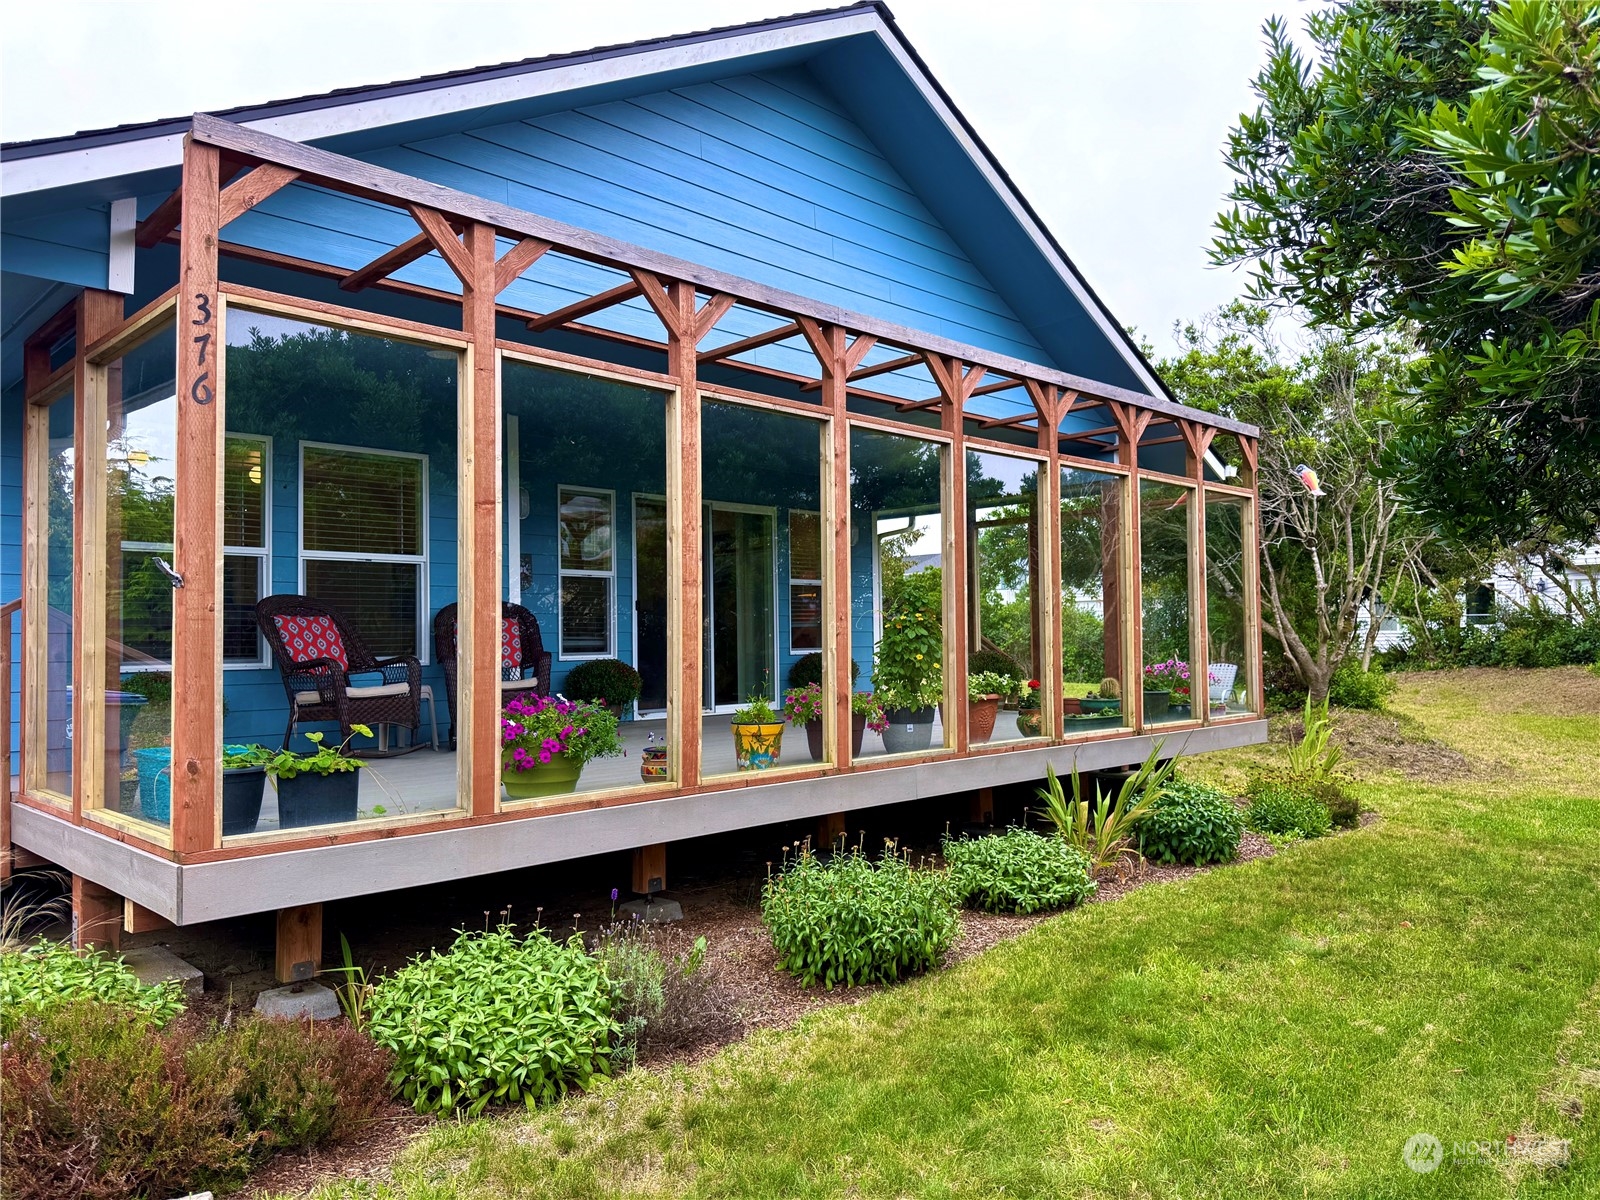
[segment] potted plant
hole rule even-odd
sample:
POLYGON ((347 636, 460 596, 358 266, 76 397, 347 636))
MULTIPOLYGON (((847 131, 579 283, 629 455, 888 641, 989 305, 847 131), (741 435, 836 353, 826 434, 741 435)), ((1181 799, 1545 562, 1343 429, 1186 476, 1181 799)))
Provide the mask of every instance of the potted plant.
POLYGON ((1169 715, 1187 716, 1190 693, 1190 671, 1187 663, 1174 657, 1163 662, 1146 666, 1144 670, 1144 711, 1146 718, 1169 715))
POLYGON ((883 634, 875 649, 874 670, 875 693, 884 710, 888 725, 884 733, 885 747, 891 754, 924 749, 930 745, 934 710, 943 700, 942 669, 942 640, 937 610, 908 606, 885 615, 883 634))
MULTIPOLYGON (((814 683, 820 685, 823 681, 824 663, 822 653, 813 651, 799 657, 790 668, 787 680, 790 689, 798 689, 814 683)), ((853 686, 859 676, 860 666, 852 657, 851 664, 851 682, 853 686)))
POLYGON ((1041 683, 1036 679, 1029 679, 1018 687, 1018 713, 1016 721, 1018 731, 1021 736, 1027 738, 1042 736, 1041 683))
POLYGON ((267 765, 274 753, 262 745, 224 745, 222 754, 223 796, 222 833, 225 837, 254 832, 258 823, 264 791, 267 765))
POLYGON ((605 707, 618 721, 622 720, 625 709, 639 697, 642 689, 642 680, 637 670, 615 657, 582 661, 570 669, 562 684, 562 692, 573 700, 591 702, 605 707))
POLYGON ((599 703, 529 695, 511 698, 501 714, 502 782, 510 799, 528 799, 575 792, 583 767, 593 758, 619 755, 623 752, 618 733, 618 721, 613 712, 599 703))
POLYGON ((315 748, 311 753, 302 754, 286 749, 271 753, 264 765, 266 774, 272 778, 277 792, 280 828, 286 828, 354 821, 357 816, 360 769, 367 764, 362 760, 347 756, 346 751, 354 735, 373 736, 367 725, 353 724, 351 735, 336 748, 325 744, 322 732, 312 732, 305 735, 315 748))
POLYGON ((968 653, 968 676, 981 673, 991 673, 1003 676, 1012 681, 1013 686, 1001 695, 1001 709, 1015 709, 1016 682, 1025 676, 1025 671, 1008 655, 996 649, 981 648, 968 653))
POLYGON ((1064 716, 1074 716, 1081 715, 1083 711, 1082 704, 1084 697, 1065 695, 1067 681, 1063 680, 1062 710, 1064 716))
MULTIPOLYGON (((793 687, 786 691, 784 699, 784 716, 790 724, 803 726, 806 730, 808 749, 814 762, 825 762, 823 738, 823 706, 821 684, 814 683, 801 687, 793 687)), ((866 729, 870 728, 881 734, 886 725, 882 708, 872 693, 852 692, 851 700, 852 722, 852 755, 859 757, 866 729)))
POLYGON ((1100 682, 1097 693, 1092 693, 1081 700, 1080 705, 1083 714, 1090 715, 1120 712, 1120 685, 1114 677, 1105 677, 1100 682))
POLYGON ((875 694, 883 709, 886 726, 881 733, 887 753, 894 754, 927 750, 931 744, 933 722, 936 708, 942 701, 942 685, 934 681, 927 681, 918 689, 905 689, 898 687, 885 687, 875 694))
POLYGON ((641 762, 640 771, 641 779, 645 781, 664 780, 670 775, 668 748, 663 735, 661 740, 657 742, 657 736, 654 732, 647 734, 646 743, 641 750, 641 762))
POLYGON ((1002 697, 1012 692, 1016 685, 1015 680, 1008 676, 990 671, 968 673, 969 741, 975 743, 987 742, 992 735, 1002 697))
POLYGON ((737 769, 742 770, 758 770, 769 769, 779 764, 784 723, 765 696, 756 695, 750 697, 745 705, 737 709, 732 716, 731 727, 734 739, 737 769))

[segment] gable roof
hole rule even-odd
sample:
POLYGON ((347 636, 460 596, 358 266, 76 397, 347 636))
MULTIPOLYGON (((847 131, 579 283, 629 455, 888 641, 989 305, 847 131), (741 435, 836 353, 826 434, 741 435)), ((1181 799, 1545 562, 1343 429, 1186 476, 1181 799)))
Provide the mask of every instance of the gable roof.
MULTIPOLYGON (((975 254, 1060 367, 1159 397, 1171 394, 913 47, 884 3, 867 2, 757 22, 244 106, 216 113, 242 126, 346 153, 459 127, 460 114, 472 113, 473 122, 580 105, 717 78, 728 74, 804 63, 840 97, 949 228, 982 243, 975 254), (1086 346, 1082 333, 1091 331, 1098 346, 1086 346)), ((8 216, 29 214, 31 200, 49 206, 64 195, 102 202, 146 187, 178 164, 191 116, 121 126, 0 146, 0 187, 8 216)))

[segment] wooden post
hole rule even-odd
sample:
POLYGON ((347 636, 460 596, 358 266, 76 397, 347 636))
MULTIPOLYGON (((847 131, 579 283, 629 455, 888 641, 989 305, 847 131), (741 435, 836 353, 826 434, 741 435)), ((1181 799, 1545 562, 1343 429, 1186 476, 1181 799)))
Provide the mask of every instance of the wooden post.
POLYGON ((72 936, 74 946, 80 949, 95 948, 114 952, 119 949, 123 922, 123 898, 110 890, 79 875, 73 875, 71 895, 72 903, 72 936))
POLYGON ((992 787, 982 787, 970 794, 969 807, 969 819, 972 824, 992 824, 994 815, 993 792, 992 787))
POLYGON ((323 932, 321 902, 277 910, 276 919, 275 978, 281 983, 292 983, 312 979, 318 971, 322 958, 323 932))
POLYGON ((847 833, 847 814, 842 812, 823 814, 816 819, 814 844, 817 849, 828 849, 836 845, 847 833))
MULTIPOLYGON (((959 359, 928 353, 923 356, 941 392, 940 417, 941 429, 951 437, 944 474, 943 539, 943 574, 945 607, 944 710, 947 744, 960 755, 969 752, 969 710, 966 687, 969 632, 966 535, 967 517, 964 404, 985 373, 983 366, 968 367, 959 359)), ((1060 686, 1042 678, 1041 706, 1049 706, 1060 686)))
POLYGON ((1180 420, 1179 427, 1185 439, 1188 471, 1194 482, 1192 506, 1194 510, 1189 523, 1191 542, 1189 561, 1190 578, 1191 662, 1190 669, 1191 717, 1210 723, 1208 582, 1206 548, 1206 499, 1203 457, 1217 431, 1186 420, 1180 420))
POLYGON ((466 229, 466 251, 471 268, 463 278, 463 329, 472 339, 469 386, 462 387, 459 504, 461 558, 460 577, 459 661, 465 670, 458 693, 465 701, 458 727, 458 752, 469 756, 460 768, 474 816, 497 812, 500 796, 498 732, 501 619, 501 430, 494 306, 498 295, 495 228, 476 222, 466 229))
POLYGON ((124 898, 123 909, 123 933, 137 934, 173 928, 173 924, 169 920, 129 899, 124 898))
POLYGON ((657 844, 636 848, 633 852, 632 877, 632 889, 637 895, 650 896, 665 890, 666 856, 666 843, 657 844))
POLYGON ((222 356, 225 339, 218 289, 219 152, 189 137, 184 146, 177 318, 176 508, 174 522, 174 565, 184 581, 173 593, 171 835, 173 850, 179 855, 216 847, 219 833, 218 798, 222 738, 221 613, 223 554, 221 487, 223 420, 222 356))
POLYGON ((1123 709, 1133 727, 1139 730, 1144 728, 1143 697, 1142 594, 1141 499, 1139 491, 1138 443, 1153 414, 1113 402, 1109 407, 1119 431, 1117 454, 1120 462, 1129 468, 1124 539, 1125 550, 1119 565, 1123 584, 1123 596, 1126 612, 1123 626, 1128 643, 1124 653, 1125 664, 1123 709))
MULTIPOLYGON (((1038 418, 1038 448, 1049 456, 1039 469, 1044 476, 1038 489, 1039 519, 1035 522, 1040 546, 1035 587, 1036 637, 1041 676, 1064 681, 1063 608, 1061 569, 1061 510, 1059 427, 1061 419, 1077 398, 1077 393, 1066 392, 1054 385, 1038 384, 1031 380, 1025 381, 1038 418)), ((1045 717, 1043 731, 1049 738, 1058 739, 1064 735, 1063 704, 1059 698, 1045 717)))

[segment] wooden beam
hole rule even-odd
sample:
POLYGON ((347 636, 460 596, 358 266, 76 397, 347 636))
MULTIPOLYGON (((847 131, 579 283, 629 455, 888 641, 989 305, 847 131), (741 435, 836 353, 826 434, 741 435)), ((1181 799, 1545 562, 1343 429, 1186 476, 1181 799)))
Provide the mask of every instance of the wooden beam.
POLYGON ((130 934, 139 934, 158 931, 175 927, 171 921, 125 897, 123 911, 123 932, 130 934))
POLYGON ((676 281, 665 288, 649 273, 639 273, 634 280, 662 323, 668 338, 668 371, 676 383, 668 407, 667 470, 668 522, 667 535, 668 637, 668 744, 674 748, 676 781, 683 788, 699 787, 702 775, 701 714, 703 689, 702 444, 696 329, 696 294, 693 285, 676 281))
POLYGON ((340 289, 349 292, 356 292, 386 278, 394 272, 434 251, 433 240, 425 233, 419 233, 349 274, 339 281, 340 289))
POLYGON ((461 447, 463 456, 458 505, 463 553, 458 586, 470 605, 463 608, 457 661, 469 667, 458 687, 458 697, 468 698, 457 721, 458 749, 465 744, 468 761, 460 767, 474 816, 492 815, 498 810, 500 795, 499 747, 502 544, 500 509, 501 453, 500 448, 501 410, 495 342, 496 300, 499 277, 494 228, 477 222, 468 227, 466 249, 473 265, 463 295, 463 332, 472 337, 470 389, 462 407, 461 447))
POLYGON ((73 945, 79 949, 100 949, 114 953, 119 950, 123 921, 123 898, 110 890, 82 876, 73 874, 71 892, 73 945))
POLYGON ((695 336, 696 343, 705 338, 717 324, 736 303, 736 297, 723 293, 716 293, 710 297, 697 313, 696 317, 695 336))
MULTIPOLYGON (((798 322, 788 322, 761 333, 697 353, 698 362, 719 362, 760 347, 789 339, 799 333, 801 328, 798 322)), ((807 383, 802 385, 803 390, 820 384, 807 383)))
POLYGON ((219 227, 225 226, 299 178, 299 172, 291 168, 268 163, 256 167, 240 178, 231 183, 221 192, 219 204, 219 227))
MULTIPOLYGON (((849 383, 919 365, 923 362, 923 355, 918 351, 867 366, 854 368, 848 378, 849 383)), ((821 386, 820 381, 803 385, 803 390, 814 390, 821 386)))
POLYGON ((1025 381, 1021 379, 1006 379, 975 387, 968 393, 968 398, 976 396, 998 393, 1014 389, 1025 385, 1025 381))
POLYGON ((150 249, 165 239, 168 234, 178 227, 182 206, 182 184, 170 194, 145 218, 136 224, 135 243, 138 248, 150 249))
POLYGON ((643 287, 636 281, 630 281, 528 321, 527 326, 532 332, 541 332, 564 325, 571 321, 590 315, 640 295, 643 287))
POLYGON ((221 667, 223 539, 220 482, 223 442, 221 352, 226 340, 218 289, 219 165, 217 149, 185 139, 178 300, 175 444, 176 483, 179 499, 174 522, 174 564, 184 583, 173 591, 171 833, 173 850, 180 855, 219 845, 222 725, 221 667))
POLYGON ((277 910, 276 918, 275 975, 278 982, 285 984, 310 980, 316 976, 322 960, 323 932, 323 911, 321 902, 277 910))
POLYGON ((524 237, 496 262, 495 288, 497 296, 513 283, 531 266, 553 247, 548 241, 530 237, 524 237))
POLYGON ((663 842, 634 849, 632 857, 632 890, 636 895, 649 896, 666 890, 666 846, 663 842))
POLYGON ((730 293, 749 306, 788 317, 807 315, 824 322, 836 322, 894 345, 915 346, 982 365, 1003 374, 1037 378, 1102 397, 1203 420, 1230 431, 1257 435, 1256 427, 1191 409, 1163 398, 1082 377, 874 318, 865 314, 843 312, 830 304, 758 283, 520 210, 506 205, 304 144, 250 129, 205 113, 192 117, 192 135, 196 139, 254 160, 274 162, 300 170, 304 179, 336 191, 398 206, 418 204, 463 220, 490 223, 504 236, 532 236, 546 240, 572 257, 686 282, 705 293, 730 293))
POLYGON ((407 206, 414 220, 431 241, 447 264, 465 286, 469 283, 473 274, 474 265, 451 224, 435 209, 417 204, 407 206))
POLYGON ((994 418, 980 419, 977 423, 979 429, 986 429, 1022 425, 1039 419, 1037 413, 1026 413, 1003 418, 994 418))

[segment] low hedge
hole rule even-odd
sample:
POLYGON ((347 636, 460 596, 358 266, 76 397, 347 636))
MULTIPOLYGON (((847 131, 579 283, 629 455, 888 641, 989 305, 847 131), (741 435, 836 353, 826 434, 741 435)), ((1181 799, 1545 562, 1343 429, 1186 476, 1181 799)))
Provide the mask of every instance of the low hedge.
POLYGON ((1138 827, 1140 850, 1145 857, 1160 864, 1203 865, 1230 861, 1237 856, 1245 820, 1230 796, 1216 789, 1200 783, 1176 779, 1166 783, 1138 827))
POLYGON ((990 912, 1027 914, 1068 907, 1081 901, 1096 891, 1087 855, 1055 836, 1047 836, 1014 826, 1003 833, 943 842, 943 854, 956 900, 965 906, 990 912))

